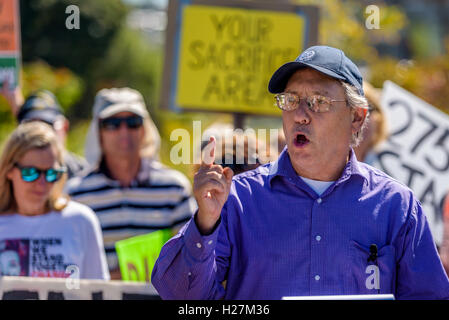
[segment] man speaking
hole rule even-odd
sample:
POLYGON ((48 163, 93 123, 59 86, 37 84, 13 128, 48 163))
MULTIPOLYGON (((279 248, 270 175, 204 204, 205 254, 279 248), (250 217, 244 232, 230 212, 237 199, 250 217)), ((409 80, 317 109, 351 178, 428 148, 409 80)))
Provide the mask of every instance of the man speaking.
POLYGON ((231 169, 213 164, 215 140, 211 138, 205 158, 194 179, 194 193, 199 209, 191 220, 163 247, 152 274, 152 282, 163 299, 279 299, 286 296, 381 294, 394 294, 396 299, 449 299, 449 281, 440 260, 427 222, 420 203, 410 189, 378 170, 358 161, 352 148, 360 142, 367 117, 367 102, 364 97, 361 74, 355 64, 340 50, 325 46, 314 46, 303 52, 295 61, 284 64, 273 75, 269 83, 269 92, 274 93, 277 105, 282 111, 283 127, 287 145, 276 162, 264 165, 234 177, 231 169))

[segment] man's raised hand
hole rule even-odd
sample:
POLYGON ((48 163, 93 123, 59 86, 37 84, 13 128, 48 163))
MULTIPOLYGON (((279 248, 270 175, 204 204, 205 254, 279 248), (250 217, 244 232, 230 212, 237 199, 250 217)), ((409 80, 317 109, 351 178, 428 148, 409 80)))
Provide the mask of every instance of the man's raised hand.
POLYGON ((216 223, 220 217, 221 211, 228 197, 230 190, 233 175, 233 171, 228 167, 224 168, 220 165, 213 164, 215 159, 216 141, 214 137, 211 137, 207 146, 203 149, 201 165, 194 178, 193 192, 199 208, 196 219, 197 226, 202 234, 207 234, 211 233, 216 223))

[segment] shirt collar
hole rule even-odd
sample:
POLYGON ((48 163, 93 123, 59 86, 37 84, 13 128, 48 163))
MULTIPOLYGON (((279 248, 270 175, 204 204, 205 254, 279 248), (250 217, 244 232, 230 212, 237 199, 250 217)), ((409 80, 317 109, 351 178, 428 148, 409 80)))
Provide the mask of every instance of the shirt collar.
POLYGON ((297 175, 292 166, 289 155, 287 151, 287 147, 284 147, 283 151, 280 154, 278 158, 275 162, 272 162, 269 169, 268 178, 270 184, 271 186, 272 179, 276 177, 277 176, 283 176, 288 178, 297 176, 297 175))
MULTIPOLYGON (((290 160, 290 157, 287 151, 287 147, 285 147, 275 162, 271 163, 268 175, 268 179, 270 186, 273 178, 277 176, 283 176, 287 178, 293 178, 298 176, 294 169, 290 160)), ((367 172, 366 171, 357 159, 354 151, 351 147, 349 160, 346 164, 340 177, 335 184, 337 185, 349 179, 352 175, 359 176, 364 180, 368 180, 367 172)))

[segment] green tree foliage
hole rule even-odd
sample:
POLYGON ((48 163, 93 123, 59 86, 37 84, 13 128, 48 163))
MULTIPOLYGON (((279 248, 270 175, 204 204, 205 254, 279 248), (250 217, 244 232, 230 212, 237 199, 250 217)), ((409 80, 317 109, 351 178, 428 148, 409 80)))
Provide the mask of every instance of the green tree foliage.
POLYGON ((365 63, 378 58, 379 54, 374 45, 382 42, 393 43, 399 40, 400 32, 407 23, 407 19, 399 7, 383 5, 377 1, 374 2, 379 8, 380 14, 379 29, 367 29, 365 25, 365 20, 368 16, 365 12, 367 4, 361 1, 309 0, 295 0, 295 4, 317 5, 320 9, 319 36, 320 44, 328 45, 340 48, 347 53, 350 58, 361 63, 365 63))
MULTIPOLYGON (((66 112, 72 108, 80 99, 84 91, 84 84, 83 80, 69 69, 64 67, 56 68, 49 65, 41 60, 24 64, 21 73, 21 78, 22 92, 25 98, 31 93, 39 89, 47 89, 54 93, 58 100, 61 106, 66 112)), ((17 124, 9 106, 4 98, 0 96, 0 142, 14 129, 17 124)))
MULTIPOLYGON (((396 83, 432 105, 449 114, 449 56, 447 53, 428 59, 403 60, 399 61, 392 58, 386 58, 371 64, 371 82, 376 86, 381 87, 384 80, 390 80, 396 83)), ((445 42, 446 52, 449 52, 449 36, 445 42)))
POLYGON ((79 101, 84 91, 84 84, 83 80, 69 69, 64 67, 55 68, 50 66, 45 62, 41 60, 29 63, 28 63, 23 66, 22 75, 22 82, 23 86, 22 90, 25 97, 26 97, 31 93, 39 89, 47 89, 54 93, 65 113, 74 105, 79 101))
POLYGON ((84 76, 103 59, 113 38, 124 22, 127 14, 127 7, 119 0, 97 0, 93 1, 81 0, 20 0, 23 62, 27 62, 41 59, 56 67, 66 67, 78 74, 84 76), (66 29, 66 19, 70 16, 64 12, 69 5, 75 5, 79 7, 80 13, 80 29, 66 29))
MULTIPOLYGON (((138 31, 127 28, 122 28, 117 34, 111 43, 110 48, 103 59, 91 73, 92 77, 96 80, 96 91, 102 88, 109 87, 122 87, 126 86, 138 90, 143 95, 150 113, 155 117, 158 106, 159 79, 162 68, 162 49, 150 45, 138 31)), ((158 119, 153 119, 157 122, 158 119)))
POLYGON ((95 93, 96 83, 99 82, 97 68, 104 60, 117 34, 125 25, 128 8, 119 0, 37 0, 31 1, 21 0, 22 57, 25 64, 39 59, 43 60, 52 66, 68 68, 84 80, 85 84, 85 91, 78 102, 66 114, 71 118, 85 118, 89 116, 93 97, 95 93), (71 14, 66 12, 66 8, 71 5, 78 6, 80 14, 79 19, 80 29, 66 29, 66 20, 71 14))

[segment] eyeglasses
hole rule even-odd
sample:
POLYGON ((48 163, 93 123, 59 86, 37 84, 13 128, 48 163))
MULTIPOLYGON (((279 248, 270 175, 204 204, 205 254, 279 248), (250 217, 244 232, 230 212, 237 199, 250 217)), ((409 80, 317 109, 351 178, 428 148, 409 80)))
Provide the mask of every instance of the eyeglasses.
POLYGON ((111 130, 116 130, 120 128, 122 122, 126 122, 125 123, 128 129, 136 129, 142 126, 143 124, 143 118, 139 116, 132 116, 130 117, 120 118, 116 117, 112 117, 100 120, 100 126, 102 129, 111 130))
POLYGON ((301 100, 306 100, 307 108, 313 112, 318 113, 328 112, 333 102, 344 102, 347 100, 337 100, 331 99, 327 97, 319 95, 313 95, 305 98, 301 98, 297 95, 292 93, 281 93, 276 95, 275 96, 276 104, 281 110, 288 111, 292 111, 298 108, 301 100))
POLYGON ((27 182, 31 182, 35 181, 39 178, 42 173, 44 173, 46 182, 53 183, 59 180, 62 176, 67 170, 65 167, 57 168, 51 168, 46 170, 42 170, 35 167, 29 166, 30 167, 21 166, 18 164, 13 165, 18 168, 21 172, 21 176, 23 181, 27 182))

